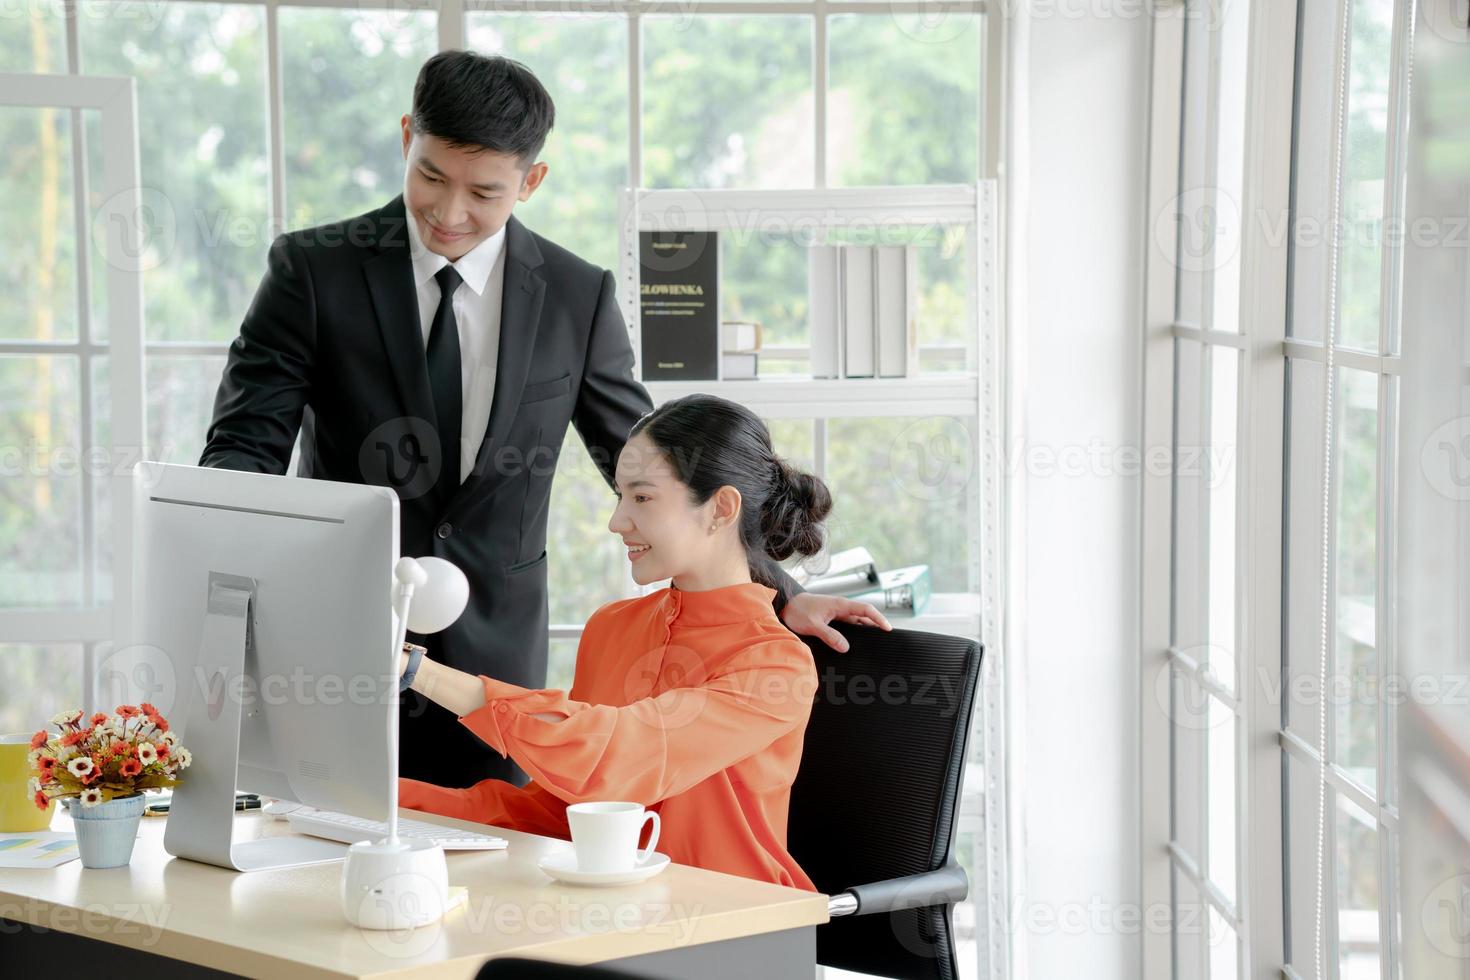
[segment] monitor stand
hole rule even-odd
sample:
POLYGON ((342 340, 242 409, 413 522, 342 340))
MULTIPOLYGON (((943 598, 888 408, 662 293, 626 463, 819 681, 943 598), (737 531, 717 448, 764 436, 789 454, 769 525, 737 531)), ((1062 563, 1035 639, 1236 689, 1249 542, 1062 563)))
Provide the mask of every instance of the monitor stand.
POLYGON ((334 862, 346 858, 347 845, 301 836, 281 836, 234 842, 236 775, 238 771, 244 670, 251 634, 248 622, 257 584, 250 578, 210 572, 207 611, 195 677, 191 681, 184 729, 193 761, 172 795, 164 840, 165 849, 172 855, 239 871, 273 870, 334 862))

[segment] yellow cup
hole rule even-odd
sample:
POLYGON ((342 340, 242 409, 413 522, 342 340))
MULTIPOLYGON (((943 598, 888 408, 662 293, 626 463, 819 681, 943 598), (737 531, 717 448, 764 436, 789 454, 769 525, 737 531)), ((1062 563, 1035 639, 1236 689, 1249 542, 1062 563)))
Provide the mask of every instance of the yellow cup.
POLYGON ((32 774, 27 759, 30 749, 29 744, 33 733, 0 734, 0 832, 31 832, 48 830, 55 808, 54 799, 44 811, 35 806, 32 798, 27 793, 27 785, 32 774))

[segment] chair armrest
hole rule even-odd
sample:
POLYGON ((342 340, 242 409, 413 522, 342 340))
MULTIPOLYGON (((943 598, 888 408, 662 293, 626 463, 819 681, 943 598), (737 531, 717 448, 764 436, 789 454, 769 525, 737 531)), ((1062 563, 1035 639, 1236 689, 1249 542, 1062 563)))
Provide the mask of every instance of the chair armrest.
POLYGON ((939 870, 857 886, 829 898, 829 915, 833 917, 848 915, 864 915, 951 904, 961 901, 968 895, 968 878, 963 868, 952 862, 939 870))

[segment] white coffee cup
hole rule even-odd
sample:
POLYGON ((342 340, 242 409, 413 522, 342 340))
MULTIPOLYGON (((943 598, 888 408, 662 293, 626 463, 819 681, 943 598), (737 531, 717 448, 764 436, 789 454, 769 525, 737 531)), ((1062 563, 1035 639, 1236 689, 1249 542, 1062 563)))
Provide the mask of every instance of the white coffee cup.
POLYGON ((654 855, 660 832, 659 814, 633 802, 589 802, 570 805, 566 810, 579 872, 617 872, 628 871, 647 862, 654 855), (638 842, 644 826, 650 819, 653 823, 647 848, 639 851, 638 842))

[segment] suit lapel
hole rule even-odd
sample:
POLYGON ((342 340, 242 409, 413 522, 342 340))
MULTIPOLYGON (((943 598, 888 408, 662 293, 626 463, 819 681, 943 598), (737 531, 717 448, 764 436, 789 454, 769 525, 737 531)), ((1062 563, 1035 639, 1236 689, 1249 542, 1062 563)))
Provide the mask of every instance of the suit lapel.
POLYGON ((462 483, 450 507, 457 507, 495 484, 493 461, 495 450, 505 442, 527 380, 545 294, 546 282, 536 270, 542 263, 542 255, 530 232, 513 215, 507 222, 504 264, 504 278, 495 383, 488 428, 469 478, 462 483))
POLYGON ((363 268, 379 327, 406 415, 435 424, 435 414, 413 276, 404 203, 400 195, 378 212, 378 234, 375 244, 378 254, 364 262, 363 268))

